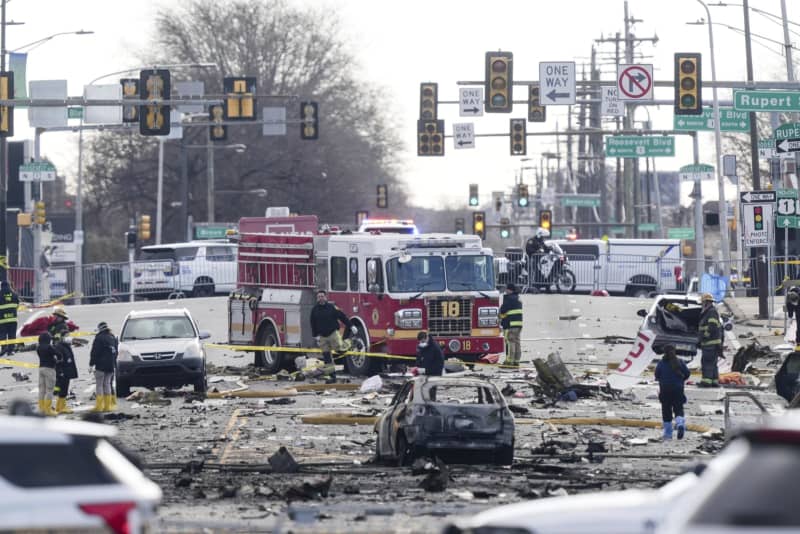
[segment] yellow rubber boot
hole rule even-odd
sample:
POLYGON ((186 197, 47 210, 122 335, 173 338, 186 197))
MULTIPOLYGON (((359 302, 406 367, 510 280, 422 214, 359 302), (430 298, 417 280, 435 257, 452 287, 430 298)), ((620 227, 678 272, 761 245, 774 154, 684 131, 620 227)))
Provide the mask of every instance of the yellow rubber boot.
POLYGON ((44 403, 45 401, 40 399, 39 401, 38 399, 38 407, 39 413, 44 414, 42 415, 47 415, 44 405, 44 403))
POLYGON ((67 406, 66 402, 66 398, 62 397, 58 397, 56 405, 56 410, 54 411, 58 414, 70 414, 74 412, 67 406))
POLYGON ((103 395, 96 395, 96 402, 94 408, 90 411, 95 412, 104 412, 105 410, 105 396, 103 395))
POLYGON ((106 410, 109 411, 116 411, 118 410, 117 399, 116 394, 111 393, 113 394, 106 395, 107 402, 106 403, 106 410))

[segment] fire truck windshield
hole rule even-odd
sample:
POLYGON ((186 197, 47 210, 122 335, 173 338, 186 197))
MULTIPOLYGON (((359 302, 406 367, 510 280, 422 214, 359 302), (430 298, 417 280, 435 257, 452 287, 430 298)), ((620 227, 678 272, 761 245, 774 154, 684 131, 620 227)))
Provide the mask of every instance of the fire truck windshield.
POLYGON ((493 262, 491 256, 479 255, 456 255, 458 256, 447 256, 445 263, 447 282, 448 289, 452 291, 463 291, 467 290, 480 291, 494 290, 494 283, 493 262))
POLYGON ((389 260, 386 265, 387 279, 387 288, 389 292, 405 292, 442 291, 446 288, 442 258, 435 256, 411 256, 410 261, 402 263, 396 258, 389 260))

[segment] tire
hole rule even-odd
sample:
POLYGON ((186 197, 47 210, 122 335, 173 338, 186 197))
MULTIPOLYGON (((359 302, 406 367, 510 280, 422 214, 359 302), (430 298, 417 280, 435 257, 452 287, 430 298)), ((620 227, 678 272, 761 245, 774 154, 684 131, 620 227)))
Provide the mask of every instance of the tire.
MULTIPOLYGON (((380 371, 382 365, 382 361, 374 357, 354 355, 348 355, 345 359, 345 368, 350 376, 371 376, 380 371)), ((365 335, 361 326, 358 326, 358 334, 353 335, 353 349, 362 352, 366 352, 367 343, 365 335)))
POLYGON ((117 378, 116 385, 116 396, 119 398, 125 398, 129 396, 131 392, 130 389, 130 385, 128 382, 118 379, 117 378))
POLYGON ((214 283, 210 278, 205 277, 201 277, 196 280, 193 289, 192 296, 196 298, 205 297, 209 297, 214 296, 215 292, 214 283))
POLYGON ((504 446, 499 448, 495 453, 495 465, 512 465, 514 456, 514 449, 513 445, 509 446, 504 446))
POLYGON ((562 271, 556 276, 555 283, 556 288, 559 293, 565 292, 566 293, 574 293, 576 286, 576 278, 573 272, 568 269, 562 269, 562 271))
POLYGON ((631 297, 636 298, 641 298, 643 299, 648 298, 652 290, 650 288, 642 287, 634 287, 629 289, 629 293, 631 297))
MULTIPOLYGON (((262 368, 269 374, 274 374, 281 370, 283 359, 281 353, 273 351, 255 351, 254 356, 254 366, 258 368, 262 368)), ((257 339, 257 345, 262 346, 279 346, 278 338, 272 325, 267 325, 261 330, 257 339)))
POLYGON ((203 376, 198 378, 193 382, 194 392, 197 393, 206 393, 208 388, 207 383, 207 379, 206 374, 204 369, 203 376))

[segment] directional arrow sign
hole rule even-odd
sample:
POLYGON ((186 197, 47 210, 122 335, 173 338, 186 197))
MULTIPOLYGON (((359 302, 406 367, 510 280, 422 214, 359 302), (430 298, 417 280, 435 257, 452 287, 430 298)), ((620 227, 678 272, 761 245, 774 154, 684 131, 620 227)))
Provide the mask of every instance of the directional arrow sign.
POLYGON ((777 195, 775 190, 760 190, 758 191, 745 191, 740 193, 740 200, 742 203, 753 204, 759 204, 776 203, 777 199, 777 195))
POLYGON ((539 67, 540 99, 542 105, 573 105, 576 101, 576 85, 575 62, 540 62, 539 67))
POLYGON ((478 88, 460 88, 459 105, 459 116, 483 116, 483 98, 484 90, 482 86, 478 88))
POLYGON ((796 152, 800 150, 800 138, 790 139, 776 140, 776 148, 778 153, 796 152))
POLYGON ((611 136, 606 138, 606 156, 611 157, 634 158, 643 157, 671 157, 675 155, 675 138, 672 136, 611 136))
MULTIPOLYGON (((714 130, 714 119, 713 108, 705 107, 702 114, 697 116, 681 115, 675 115, 673 121, 675 130, 690 131, 709 131, 714 130)), ((732 108, 720 108, 720 131, 747 132, 750 128, 749 113, 735 110, 732 108)))
POLYGON ((460 149, 475 148, 474 126, 473 123, 453 123, 453 131, 454 149, 460 149))

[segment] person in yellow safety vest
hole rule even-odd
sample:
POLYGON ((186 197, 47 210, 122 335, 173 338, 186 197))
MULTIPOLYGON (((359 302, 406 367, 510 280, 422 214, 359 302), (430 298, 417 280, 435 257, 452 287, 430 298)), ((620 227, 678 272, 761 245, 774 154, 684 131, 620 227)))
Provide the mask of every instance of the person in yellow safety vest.
POLYGON ((512 283, 507 284, 505 293, 502 304, 499 311, 499 316, 501 320, 501 327, 504 332, 507 356, 504 365, 515 367, 519 366, 521 355, 521 349, 520 336, 523 323, 523 312, 516 286, 512 283))
POLYGON ((719 373, 716 359, 721 356, 722 348, 722 327, 719 315, 714 305, 714 297, 708 293, 704 293, 701 298, 702 310, 699 325, 701 356, 701 366, 702 378, 699 387, 719 387, 719 373))
MULTIPOLYGON (((11 340, 16 339, 17 323, 17 312, 19 304, 19 300, 18 296, 11 287, 8 281, 2 281, 0 284, 0 341, 11 340)), ((15 345, 13 344, 6 344, 0 347, 0 356, 13 354, 15 345)))

